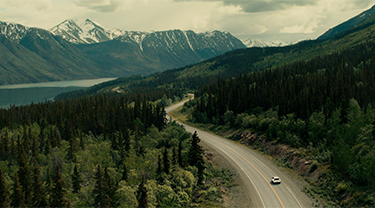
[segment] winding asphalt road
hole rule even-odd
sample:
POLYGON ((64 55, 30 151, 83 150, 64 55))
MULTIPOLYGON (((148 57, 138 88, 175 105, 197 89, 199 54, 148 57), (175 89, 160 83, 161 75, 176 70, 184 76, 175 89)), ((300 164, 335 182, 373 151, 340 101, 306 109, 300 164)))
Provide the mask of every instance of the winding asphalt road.
MULTIPOLYGON (((266 208, 277 207, 287 208, 294 207, 311 207, 312 205, 310 200, 300 189, 301 186, 296 185, 297 181, 289 175, 289 174, 278 167, 271 161, 258 153, 245 146, 241 145, 229 140, 179 122, 179 123, 183 125, 187 131, 193 133, 197 131, 198 135, 202 142, 222 155, 231 162, 236 169, 240 176, 240 180, 245 186, 251 199, 252 203, 251 207, 268 207, 266 208), (282 182, 281 184, 273 185, 270 182, 272 176, 279 176, 282 182)), ((166 108, 167 115, 185 103, 182 102, 173 106, 166 108)))

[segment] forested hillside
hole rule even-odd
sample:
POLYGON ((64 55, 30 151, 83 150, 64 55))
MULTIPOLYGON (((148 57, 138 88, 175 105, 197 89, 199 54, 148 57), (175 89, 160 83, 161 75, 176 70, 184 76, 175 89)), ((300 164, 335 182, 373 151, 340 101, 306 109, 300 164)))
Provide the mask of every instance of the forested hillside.
POLYGON ((81 91, 68 93, 58 96, 58 99, 69 98, 106 93, 113 93, 112 90, 116 88, 123 92, 132 91, 141 88, 160 88, 175 89, 187 91, 192 91, 197 90, 209 82, 215 81, 219 78, 226 78, 268 69, 274 69, 285 65, 325 56, 349 49, 357 45, 365 44, 374 41, 375 23, 375 16, 374 16, 352 28, 329 39, 325 40, 316 40, 304 41, 291 46, 281 47, 252 48, 235 50, 197 64, 158 73, 145 77, 122 78, 97 86, 81 91))
POLYGON ((375 184, 373 178, 375 174, 375 130, 374 126, 375 118, 375 42, 366 42, 348 49, 327 55, 259 72, 255 72, 212 82, 196 92, 196 99, 186 104, 183 112, 190 114, 192 122, 209 124, 222 125, 242 131, 248 130, 265 136, 267 141, 272 141, 276 144, 287 145, 300 151, 304 150, 308 153, 304 156, 310 158, 314 161, 311 172, 320 166, 324 166, 325 170, 315 182, 318 188, 318 193, 322 193, 329 206, 339 205, 347 207, 362 206, 375 206, 375 184))
POLYGON ((210 164, 205 162, 202 149, 199 145, 199 136, 195 134, 191 137, 182 126, 175 123, 167 123, 163 103, 159 101, 162 96, 168 101, 181 95, 166 91, 162 95, 153 92, 136 94, 138 95, 96 96, 68 100, 35 104, 0 110, 0 207, 140 207, 182 207, 203 205, 216 207, 222 204, 220 188, 212 182, 220 178, 224 184, 229 181, 229 172, 216 169, 210 164))

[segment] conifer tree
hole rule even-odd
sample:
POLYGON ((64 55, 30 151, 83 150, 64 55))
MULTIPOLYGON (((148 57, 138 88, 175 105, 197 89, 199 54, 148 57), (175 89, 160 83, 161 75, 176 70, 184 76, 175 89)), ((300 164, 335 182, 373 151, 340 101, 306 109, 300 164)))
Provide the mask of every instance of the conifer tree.
POLYGON ((34 136, 32 136, 32 157, 36 159, 37 159, 38 154, 39 152, 39 148, 38 148, 39 146, 37 138, 34 136))
POLYGON ((117 201, 118 201, 116 197, 116 192, 118 188, 118 183, 113 181, 112 180, 110 174, 109 176, 108 168, 109 167, 105 166, 104 173, 104 179, 108 187, 107 192, 109 197, 111 201, 111 207, 116 207, 118 206, 117 201))
POLYGON ((69 207, 69 202, 65 197, 67 191, 65 190, 66 185, 62 178, 60 171, 60 166, 57 164, 56 164, 54 176, 53 185, 51 196, 51 201, 50 206, 53 207, 69 207))
POLYGON ((80 129, 79 134, 80 138, 79 142, 79 146, 81 150, 85 150, 85 145, 83 135, 83 133, 80 129))
POLYGON ((181 168, 184 168, 185 167, 184 160, 182 155, 182 151, 183 147, 182 148, 182 143, 180 140, 178 148, 178 163, 181 168))
POLYGON ((163 173, 162 172, 162 162, 161 157, 162 156, 158 155, 158 160, 157 169, 156 173, 159 174, 163 173))
POLYGON ((51 153, 51 146, 50 137, 48 136, 49 137, 45 137, 45 141, 44 144, 45 142, 44 147, 44 154, 47 155, 51 153))
POLYGON ((137 194, 138 208, 143 208, 148 207, 148 191, 146 187, 145 186, 145 177, 144 173, 142 173, 141 182, 139 186, 138 187, 137 194))
POLYGON ((70 145, 68 149, 67 155, 67 159, 73 162, 76 162, 76 153, 78 149, 77 142, 75 137, 69 137, 69 143, 70 145))
POLYGON ((72 180, 73 189, 73 193, 77 193, 79 192, 81 188, 81 184, 83 181, 81 178, 80 174, 78 170, 77 165, 75 165, 74 168, 74 172, 73 172, 71 180, 72 180))
POLYGON ((34 207, 47 207, 48 205, 46 197, 46 193, 44 187, 43 188, 43 183, 40 178, 40 171, 39 167, 35 165, 34 167, 33 182, 32 188, 33 192, 33 194, 31 202, 31 206, 34 207))
POLYGON ((4 138, 3 136, 0 143, 1 144, 0 159, 4 161, 9 159, 10 155, 9 138, 9 134, 7 130, 6 130, 4 138))
POLYGON ((28 206, 30 203, 32 194, 31 187, 31 172, 29 168, 28 162, 26 158, 27 158, 25 151, 25 149, 20 141, 18 143, 18 162, 19 166, 18 175, 19 181, 25 194, 25 202, 28 206))
POLYGON ((188 156, 189 160, 189 163, 191 166, 195 166, 196 162, 197 162, 202 158, 203 150, 201 146, 199 145, 200 139, 198 136, 196 131, 195 131, 190 142, 191 146, 189 150, 188 156))
POLYGON ((0 168, 0 207, 9 207, 9 201, 10 203, 9 195, 9 191, 7 186, 6 183, 1 167, 0 168))
POLYGON ((18 175, 16 172, 13 181, 13 192, 11 196, 11 207, 26 207, 25 198, 25 194, 22 188, 22 186, 19 181, 18 175))
POLYGON ((166 147, 165 147, 163 155, 163 172, 167 174, 168 175, 170 171, 170 161, 168 157, 168 152, 166 147))
POLYGON ((199 144, 200 140, 197 134, 197 132, 194 132, 191 142, 191 146, 189 150, 189 164, 198 168, 198 174, 197 172, 198 181, 198 185, 200 185, 203 183, 204 177, 204 169, 205 169, 203 157, 203 150, 201 146, 199 144))
POLYGON ((172 150, 173 155, 172 156, 172 162, 173 166, 177 165, 178 158, 177 157, 176 149, 174 146, 172 150))
POLYGON ((104 174, 102 170, 100 165, 98 165, 97 170, 94 176, 95 181, 95 186, 93 191, 94 197, 94 207, 111 207, 111 200, 108 194, 108 190, 109 190, 107 182, 104 178, 104 174))
POLYGON ((128 171, 125 161, 123 164, 123 169, 122 176, 121 180, 128 181, 128 171))

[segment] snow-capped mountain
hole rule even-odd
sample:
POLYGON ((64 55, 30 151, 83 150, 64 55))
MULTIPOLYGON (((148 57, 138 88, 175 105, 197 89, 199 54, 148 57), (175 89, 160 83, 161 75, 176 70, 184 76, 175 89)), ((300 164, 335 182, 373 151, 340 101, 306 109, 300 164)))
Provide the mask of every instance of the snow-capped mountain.
POLYGON ((280 47, 284 46, 291 45, 291 43, 287 43, 283 41, 278 40, 276 41, 262 41, 258 39, 254 39, 250 38, 242 41, 245 46, 249 48, 254 47, 280 47))
POLYGON ((104 42, 109 40, 118 39, 123 42, 137 44, 141 51, 143 51, 145 47, 154 50, 162 48, 168 48, 168 50, 173 51, 180 49, 187 49, 193 51, 205 49, 211 50, 215 56, 231 50, 245 47, 237 38, 233 37, 230 33, 217 31, 201 33, 196 33, 192 31, 187 31, 175 30, 150 32, 136 31, 125 31, 117 29, 108 29, 89 19, 82 21, 75 19, 68 19, 48 31, 52 32, 55 35, 59 36, 72 43, 77 44, 87 44, 104 42))
POLYGON ((2 34, 10 40, 13 41, 18 42, 24 38, 30 30, 30 28, 16 23, 4 22, 0 21, 0 34, 2 34))
POLYGON ((106 28, 95 22, 91 20, 87 19, 85 21, 81 21, 77 19, 68 19, 48 30, 55 35, 63 37, 66 40, 72 43, 79 44, 79 43, 84 44, 98 43, 101 42, 111 40, 123 34, 124 32, 120 30, 115 29, 111 30, 106 28))

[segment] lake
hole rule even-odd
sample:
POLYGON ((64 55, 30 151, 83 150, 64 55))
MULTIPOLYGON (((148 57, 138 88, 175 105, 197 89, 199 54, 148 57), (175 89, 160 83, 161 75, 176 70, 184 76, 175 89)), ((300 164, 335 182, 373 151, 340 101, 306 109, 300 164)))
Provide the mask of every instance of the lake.
POLYGON ((112 80, 117 78, 102 78, 98 79, 79 80, 63 81, 58 81, 38 83, 25 84, 3 85, 0 86, 0 108, 7 108, 11 105, 19 106, 20 105, 26 105, 26 104, 43 102, 47 100, 53 100, 53 98, 59 94, 71 91, 83 89, 104 82, 112 80))

